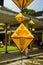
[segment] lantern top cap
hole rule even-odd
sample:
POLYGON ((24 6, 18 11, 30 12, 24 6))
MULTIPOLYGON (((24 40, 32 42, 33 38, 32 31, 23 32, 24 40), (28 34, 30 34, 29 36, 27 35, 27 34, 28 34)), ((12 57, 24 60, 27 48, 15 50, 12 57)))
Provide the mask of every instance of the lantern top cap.
POLYGON ((30 19, 29 24, 33 24, 34 25, 35 24, 33 20, 31 20, 30 19))

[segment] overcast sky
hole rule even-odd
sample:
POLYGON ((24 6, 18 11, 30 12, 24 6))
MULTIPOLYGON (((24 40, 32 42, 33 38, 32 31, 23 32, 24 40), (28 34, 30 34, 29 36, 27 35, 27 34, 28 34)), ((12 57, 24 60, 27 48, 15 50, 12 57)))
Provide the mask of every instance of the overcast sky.
MULTIPOLYGON (((28 7, 28 9, 33 9, 37 11, 39 11, 43 10, 43 0, 34 0, 28 7)), ((14 4, 12 0, 4 0, 4 6, 5 6, 14 11, 19 12, 20 12, 20 9, 14 4)))

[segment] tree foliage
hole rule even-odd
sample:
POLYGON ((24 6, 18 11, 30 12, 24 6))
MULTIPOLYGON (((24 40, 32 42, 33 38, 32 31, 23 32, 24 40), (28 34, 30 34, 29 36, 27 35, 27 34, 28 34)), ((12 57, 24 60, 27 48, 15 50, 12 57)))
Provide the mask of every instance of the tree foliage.
POLYGON ((35 10, 26 8, 21 12, 23 13, 30 14, 35 12, 35 10))

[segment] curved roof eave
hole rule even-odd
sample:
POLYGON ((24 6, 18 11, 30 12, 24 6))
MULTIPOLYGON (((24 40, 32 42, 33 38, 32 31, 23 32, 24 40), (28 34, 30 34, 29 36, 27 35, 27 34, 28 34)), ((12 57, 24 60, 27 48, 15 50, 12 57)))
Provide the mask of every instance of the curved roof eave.
POLYGON ((9 12, 5 10, 1 10, 0 8, 0 23, 5 23, 16 24, 15 20, 16 22, 15 17, 17 14, 17 12, 9 12))
MULTIPOLYGON (((11 12, 5 10, 1 10, 0 8, 0 23, 6 23, 13 24, 17 24, 17 20, 16 22, 15 17, 18 13, 16 12, 11 11, 11 12)), ((36 25, 40 24, 38 25, 42 26, 43 22, 36 18, 32 16, 25 14, 27 15, 23 14, 24 15, 26 19, 31 19, 35 21, 36 25), (40 22, 40 23, 39 24, 39 22, 40 22)))

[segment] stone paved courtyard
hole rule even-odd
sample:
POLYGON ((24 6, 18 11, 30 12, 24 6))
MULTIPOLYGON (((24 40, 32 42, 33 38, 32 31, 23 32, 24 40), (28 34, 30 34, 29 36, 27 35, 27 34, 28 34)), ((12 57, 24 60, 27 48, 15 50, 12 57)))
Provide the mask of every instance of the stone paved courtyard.
POLYGON ((43 65, 43 55, 39 55, 41 56, 37 56, 30 59, 26 59, 21 61, 22 60, 14 62, 13 62, 5 65, 43 65))

